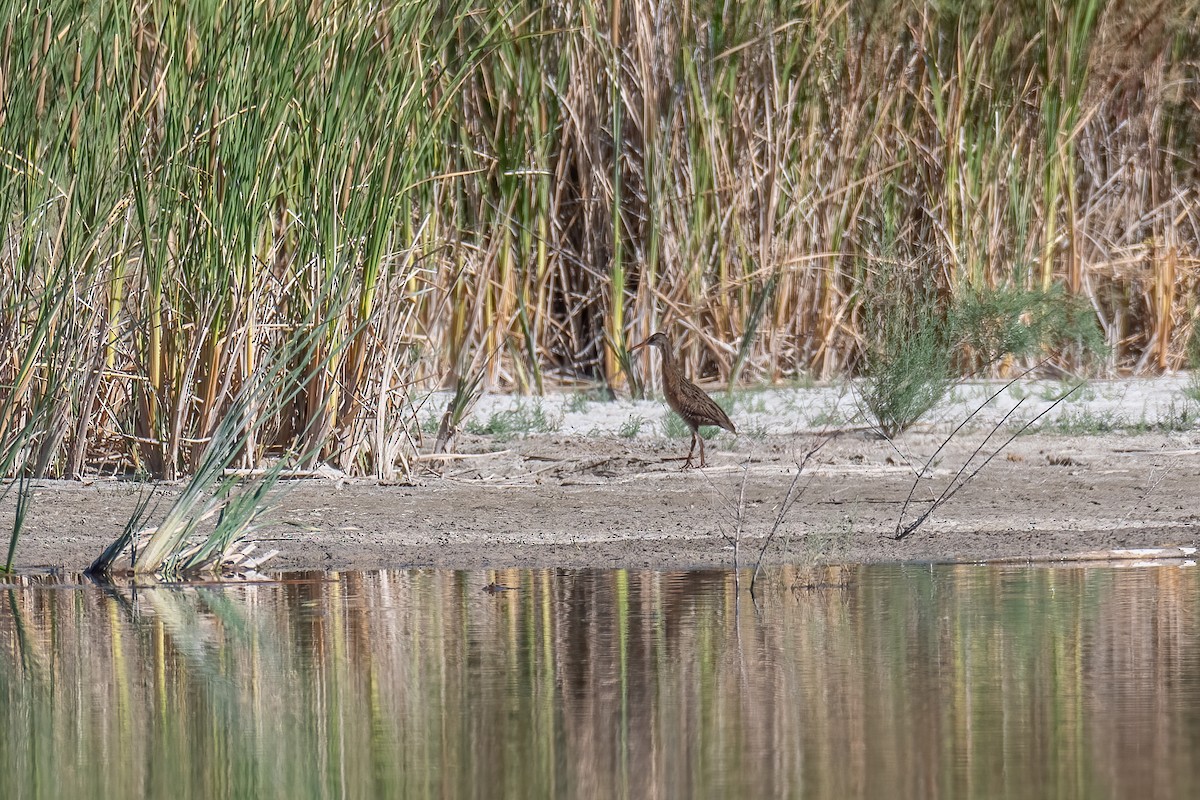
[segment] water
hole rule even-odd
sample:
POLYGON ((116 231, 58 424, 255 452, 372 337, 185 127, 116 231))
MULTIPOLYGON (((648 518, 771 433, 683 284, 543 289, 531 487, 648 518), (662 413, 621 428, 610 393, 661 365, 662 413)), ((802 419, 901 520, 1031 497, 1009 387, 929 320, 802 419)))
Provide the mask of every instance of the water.
POLYGON ((772 572, 755 605, 730 572, 555 571, 458 572, 427 570, 301 575, 273 584, 138 589, 83 586, 44 576, 24 576, 0 590, 0 798, 595 797, 1155 798, 1200 796, 1200 572, 1193 568, 1065 568, 884 566, 772 572), (481 589, 494 581, 517 588, 492 594, 481 589))

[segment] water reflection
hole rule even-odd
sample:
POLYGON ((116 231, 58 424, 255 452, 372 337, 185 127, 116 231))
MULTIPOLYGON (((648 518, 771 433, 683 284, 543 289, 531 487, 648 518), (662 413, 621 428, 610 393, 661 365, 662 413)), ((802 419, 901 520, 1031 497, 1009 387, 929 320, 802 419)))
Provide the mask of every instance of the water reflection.
POLYGON ((1052 569, 894 566, 775 572, 756 608, 730 572, 555 571, 453 572, 428 570, 296 575, 274 584, 141 589, 82 586, 43 576, 21 576, 0 592, 0 796, 7 797, 783 797, 1200 797, 1200 652, 1196 614, 1200 592, 1196 569, 1052 569), (515 591, 483 592, 494 581, 515 591))

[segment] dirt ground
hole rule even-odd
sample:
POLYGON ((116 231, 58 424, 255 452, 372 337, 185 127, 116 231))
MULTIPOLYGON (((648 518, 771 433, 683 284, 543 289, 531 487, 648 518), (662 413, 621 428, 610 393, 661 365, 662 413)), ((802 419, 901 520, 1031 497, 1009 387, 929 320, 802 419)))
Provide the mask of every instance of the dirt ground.
MULTIPOLYGON (((679 471, 687 440, 624 439, 617 436, 539 434, 504 442, 464 435, 455 459, 421 461, 413 485, 384 485, 368 480, 310 479, 288 482, 271 524, 252 537, 261 548, 281 551, 267 569, 369 569, 417 566, 476 568, 521 566, 675 568, 733 565, 737 540, 739 563, 751 565, 761 550, 803 454, 819 440, 803 434, 710 442, 708 469, 679 471)), ((893 444, 856 429, 833 436, 807 464, 797 486, 802 493, 766 547, 766 562, 960 561, 1057 558, 1113 549, 1200 545, 1200 430, 1172 434, 1028 435, 1016 439, 921 527, 902 541, 891 539, 920 464, 939 447, 946 430, 909 431, 893 444)), ((97 480, 89 484, 48 482, 38 488, 16 555, 19 567, 82 569, 119 533, 138 499, 137 484, 97 480)), ((947 487, 987 433, 961 435, 937 457, 932 475, 919 480, 905 520, 912 518, 947 487)), ((13 492, 0 503, 0 524, 12 519, 13 492)), ((163 487, 159 492, 165 500, 179 487, 163 487)))

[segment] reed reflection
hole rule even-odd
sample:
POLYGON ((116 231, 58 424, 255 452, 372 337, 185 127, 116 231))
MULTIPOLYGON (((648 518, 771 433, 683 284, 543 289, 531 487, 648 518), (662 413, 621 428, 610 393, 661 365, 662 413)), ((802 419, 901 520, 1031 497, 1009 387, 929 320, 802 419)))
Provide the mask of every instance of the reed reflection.
POLYGON ((6 797, 92 796, 197 797, 247 793, 257 797, 423 796, 710 797, 751 796, 930 797, 1195 795, 1200 787, 1192 757, 1200 743, 1200 653, 1195 612, 1200 590, 1194 569, 1039 569, 925 566, 776 571, 756 607, 730 572, 553 571, 452 572, 431 570, 289 575, 279 583, 178 588, 95 587, 38 575, 12 579, 0 613, 0 794, 6 797), (483 592, 493 582, 512 591, 483 592))

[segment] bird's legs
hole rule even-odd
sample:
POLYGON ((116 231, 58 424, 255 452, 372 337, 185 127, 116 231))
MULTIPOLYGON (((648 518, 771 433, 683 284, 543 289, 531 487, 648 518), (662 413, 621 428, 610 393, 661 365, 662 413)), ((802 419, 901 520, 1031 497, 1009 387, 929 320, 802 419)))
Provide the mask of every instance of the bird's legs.
MULTIPOLYGON (((698 437, 697 432, 693 430, 691 445, 685 464, 681 467, 681 471, 693 468, 692 459, 698 437)), ((703 466, 703 444, 701 441, 701 466, 703 466)))
POLYGON ((700 452, 700 462, 699 467, 703 469, 706 465, 705 448, 703 438, 697 433, 699 432, 693 429, 691 446, 685 464, 681 467, 681 471, 686 470, 693 467, 692 458, 698 441, 700 452))

